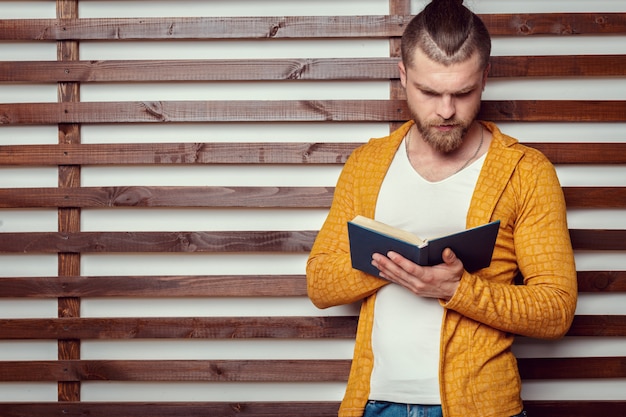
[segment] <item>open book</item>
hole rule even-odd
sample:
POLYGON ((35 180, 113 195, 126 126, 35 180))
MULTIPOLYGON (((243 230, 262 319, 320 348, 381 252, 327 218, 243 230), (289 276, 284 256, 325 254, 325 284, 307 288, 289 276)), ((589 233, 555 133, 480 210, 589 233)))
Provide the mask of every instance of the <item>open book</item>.
POLYGON ((422 266, 432 266, 442 263, 442 253, 445 248, 450 248, 463 263, 465 270, 473 272, 486 267, 490 264, 500 224, 499 220, 476 227, 441 237, 424 240, 411 233, 360 215, 348 222, 348 229, 352 267, 373 275, 378 276, 379 272, 371 263, 373 253, 379 253, 385 255, 390 251, 396 252, 422 266))

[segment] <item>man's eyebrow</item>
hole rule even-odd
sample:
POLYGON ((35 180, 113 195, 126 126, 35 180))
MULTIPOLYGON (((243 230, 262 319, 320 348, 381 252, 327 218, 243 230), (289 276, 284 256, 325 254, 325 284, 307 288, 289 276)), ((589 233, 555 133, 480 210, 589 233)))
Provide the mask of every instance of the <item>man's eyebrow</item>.
MULTIPOLYGON (((419 83, 415 83, 416 87, 421 91, 426 93, 438 95, 442 95, 443 93, 435 90, 425 85, 419 83)), ((468 86, 463 88, 457 91, 450 93, 452 95, 456 95, 465 94, 475 90, 479 86, 475 85, 470 85, 468 86)))
POLYGON ((476 85, 470 85, 472 86, 468 86, 454 93, 455 94, 463 94, 471 92, 475 90, 475 89, 479 87, 476 85))
POLYGON ((429 87, 419 83, 415 83, 415 85, 420 91, 428 93, 437 94, 437 95, 442 94, 439 92, 434 90, 429 87))

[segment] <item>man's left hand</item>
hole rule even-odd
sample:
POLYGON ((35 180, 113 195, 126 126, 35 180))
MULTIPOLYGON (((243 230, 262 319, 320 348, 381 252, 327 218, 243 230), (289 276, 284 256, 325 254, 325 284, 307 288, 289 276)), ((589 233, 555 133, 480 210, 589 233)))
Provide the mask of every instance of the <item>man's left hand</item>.
POLYGON ((443 263, 430 267, 423 267, 414 263, 395 252, 388 252, 386 256, 377 253, 373 255, 372 265, 379 269, 381 277, 404 287, 419 296, 433 298, 438 298, 447 301, 453 296, 458 286, 464 271, 463 263, 456 256, 452 250, 448 248, 442 253, 443 263))

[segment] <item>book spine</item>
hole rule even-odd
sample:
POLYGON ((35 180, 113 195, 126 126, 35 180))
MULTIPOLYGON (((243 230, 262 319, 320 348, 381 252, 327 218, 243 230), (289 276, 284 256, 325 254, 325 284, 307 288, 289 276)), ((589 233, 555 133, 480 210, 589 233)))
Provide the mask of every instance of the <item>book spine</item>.
POLYGON ((419 265, 423 266, 427 266, 429 258, 428 253, 429 246, 427 244, 426 246, 420 247, 416 247, 416 257, 414 257, 418 260, 415 262, 419 265))

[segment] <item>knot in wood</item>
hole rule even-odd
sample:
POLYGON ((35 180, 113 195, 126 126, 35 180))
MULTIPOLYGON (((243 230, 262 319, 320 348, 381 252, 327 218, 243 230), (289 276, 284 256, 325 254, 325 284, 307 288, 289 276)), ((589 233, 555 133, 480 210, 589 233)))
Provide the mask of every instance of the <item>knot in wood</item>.
POLYGON ((160 102, 142 102, 141 104, 145 109, 148 114, 159 120, 164 121, 168 121, 164 113, 163 104, 160 102))
POLYGON ((565 24, 559 24, 554 28, 553 32, 557 34, 564 35, 569 35, 574 34, 574 31, 571 25, 565 24))
POLYGON ((277 37, 276 36, 280 30, 281 29, 285 27, 285 23, 286 22, 282 21, 271 26, 267 36, 269 38, 277 37))
POLYGON ((606 289, 609 285, 611 281, 610 277, 608 273, 599 273, 595 278, 593 282, 595 288, 598 289, 602 290, 606 289))
POLYGON ((296 64, 295 68, 288 73, 286 79, 291 80, 297 80, 302 78, 302 76, 307 70, 310 64, 310 60, 309 62, 308 60, 304 62, 300 62, 296 64))
POLYGON ((608 20, 607 16, 597 16, 595 19, 595 23, 603 26, 607 24, 609 19, 608 20))

